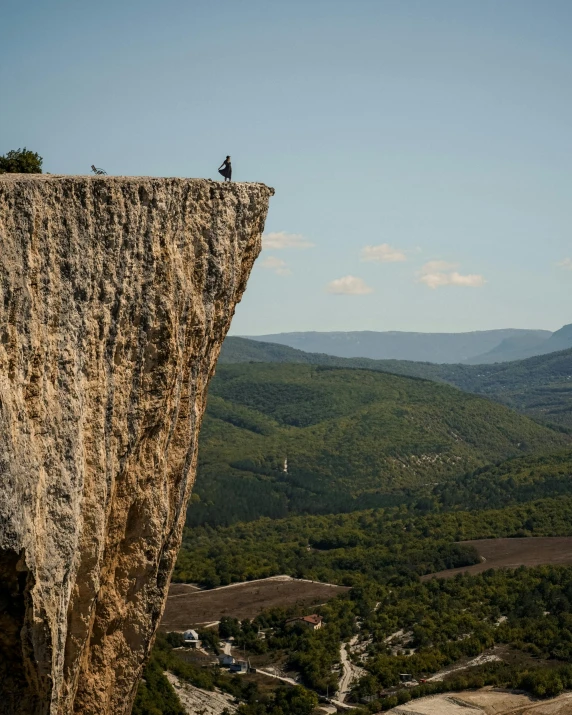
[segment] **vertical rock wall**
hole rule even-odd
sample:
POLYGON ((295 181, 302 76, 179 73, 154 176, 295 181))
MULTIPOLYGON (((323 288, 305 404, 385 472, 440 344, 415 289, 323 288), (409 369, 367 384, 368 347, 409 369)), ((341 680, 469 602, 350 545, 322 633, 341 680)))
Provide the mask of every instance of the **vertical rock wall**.
POLYGON ((140 674, 163 608, 168 583, 180 542, 187 501, 194 478, 198 433, 208 386, 222 342, 260 247, 271 189, 259 184, 224 184, 201 180, 3 175, 0 179, 0 712, 12 715, 129 714, 140 674))

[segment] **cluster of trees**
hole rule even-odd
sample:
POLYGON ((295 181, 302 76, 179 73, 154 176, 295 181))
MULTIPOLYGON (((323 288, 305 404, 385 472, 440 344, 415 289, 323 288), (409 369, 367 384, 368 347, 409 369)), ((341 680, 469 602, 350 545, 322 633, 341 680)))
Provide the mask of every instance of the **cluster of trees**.
POLYGON ((465 657, 474 657, 496 644, 506 644, 536 657, 572 662, 572 568, 544 566, 533 568, 522 567, 514 570, 490 570, 477 576, 460 575, 450 580, 434 580, 391 588, 379 587, 375 596, 377 605, 364 620, 361 631, 364 638, 371 639, 366 667, 376 679, 380 689, 397 685, 399 672, 410 672, 420 677, 438 670, 465 657), (396 654, 385 640, 399 630, 409 633, 404 654, 396 654), (414 649, 414 654, 408 654, 406 649, 414 649))
POLYGON ((445 385, 373 371, 333 369, 321 366, 255 363, 219 366, 210 388, 209 401, 201 435, 195 499, 188 510, 188 526, 225 524, 267 516, 278 519, 290 513, 335 513, 407 502, 409 490, 455 478, 471 470, 524 453, 553 450, 569 445, 569 438, 498 405, 445 385), (284 458, 288 457, 288 473, 283 472, 284 458))
POLYGON ((42 173, 42 167, 43 159, 36 153, 29 150, 24 147, 23 149, 11 150, 4 155, 0 156, 0 174, 7 173, 42 173))
POLYGON ((338 677, 334 671, 340 660, 340 642, 351 636, 356 630, 352 609, 348 607, 349 601, 335 600, 319 609, 322 615, 326 619, 329 627, 314 631, 299 623, 287 622, 293 617, 303 615, 304 611, 300 608, 276 608, 261 614, 252 621, 246 620, 241 622, 232 618, 223 618, 218 626, 221 638, 233 636, 236 647, 251 655, 257 655, 261 653, 286 654, 287 658, 286 665, 288 669, 297 671, 304 685, 321 694, 334 693, 337 688, 338 677), (261 630, 265 632, 265 639, 260 639, 257 635, 261 630))
POLYGON ((572 494, 572 451, 568 450, 548 455, 525 456, 481 468, 463 477, 435 487, 432 496, 435 504, 440 510, 457 509, 469 509, 474 510, 496 508, 518 503, 523 503, 546 497, 553 497, 572 494))
MULTIPOLYGON (((478 576, 458 576, 450 580, 438 580, 391 587, 369 583, 329 603, 322 612, 327 614, 327 625, 339 643, 358 631, 366 654, 355 659, 369 672, 353 686, 352 699, 357 703, 373 698, 367 708, 371 713, 390 709, 411 699, 445 691, 494 685, 521 689, 540 697, 551 697, 572 686, 572 569, 568 567, 542 567, 486 572, 478 576), (408 672, 421 679, 461 659, 473 657, 498 644, 504 644, 514 652, 521 651, 520 664, 512 665, 502 662, 490 662, 447 677, 442 681, 427 682, 411 689, 400 689, 399 673, 408 672), (395 642, 404 644, 402 648, 395 648, 395 642), (397 641, 390 639, 398 633, 397 641)), ((313 637, 313 662, 319 663, 327 657, 325 642, 313 637)), ((292 639, 286 648, 298 649, 301 645, 292 639)), ((303 661, 298 665, 295 657, 290 660, 302 673, 303 661)))

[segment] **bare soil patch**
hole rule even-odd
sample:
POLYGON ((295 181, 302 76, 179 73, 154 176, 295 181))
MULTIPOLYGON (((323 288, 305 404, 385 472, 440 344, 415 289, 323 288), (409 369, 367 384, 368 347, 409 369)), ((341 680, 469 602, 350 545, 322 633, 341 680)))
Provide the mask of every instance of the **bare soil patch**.
POLYGON ((161 624, 161 630, 183 630, 193 626, 199 626, 218 621, 224 616, 242 619, 255 617, 265 610, 275 607, 287 607, 295 605, 309 606, 320 604, 348 590, 347 587, 295 579, 288 576, 278 576, 270 578, 236 584, 209 590, 200 590, 180 589, 181 584, 172 584, 161 624))
POLYGON ((478 574, 490 569, 507 568, 515 568, 519 566, 534 566, 550 564, 555 565, 572 565, 572 537, 526 537, 524 538, 507 538, 487 539, 459 542, 474 547, 481 558, 481 563, 465 567, 447 570, 423 576, 421 580, 427 580, 433 578, 450 578, 459 573, 478 574))
POLYGON ((165 675, 175 690, 185 711, 190 715, 201 712, 204 715, 221 715, 226 710, 232 713, 236 712, 237 706, 235 699, 228 694, 220 691, 206 691, 180 680, 173 674, 168 671, 165 675))
POLYGON ((530 715, 572 715, 572 694, 567 693, 550 700, 542 701, 534 700, 526 695, 510 692, 487 688, 480 690, 445 694, 419 699, 397 707, 389 711, 395 715, 530 715))

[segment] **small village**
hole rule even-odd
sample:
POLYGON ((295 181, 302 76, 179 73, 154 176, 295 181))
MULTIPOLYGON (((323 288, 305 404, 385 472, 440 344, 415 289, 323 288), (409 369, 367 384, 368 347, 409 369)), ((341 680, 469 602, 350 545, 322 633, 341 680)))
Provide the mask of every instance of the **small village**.
MULTIPOLYGON (((278 681, 289 686, 300 685, 300 677, 296 674, 285 671, 282 663, 273 663, 260 657, 250 655, 238 646, 233 635, 215 644, 216 639, 208 637, 205 641, 206 631, 195 628, 189 628, 182 632, 168 634, 172 638, 179 636, 179 645, 173 649, 179 659, 204 668, 219 668, 235 676, 255 677, 259 683, 266 679, 267 687, 272 687, 272 682, 278 681)), ((216 695, 208 694, 208 707, 202 699, 207 693, 201 693, 199 689, 179 681, 170 674, 170 680, 176 689, 184 691, 181 695, 182 700, 191 698, 193 707, 204 706, 206 715, 220 715, 226 710, 232 712, 237 708, 223 692, 216 695)), ((346 674, 343 666, 341 669, 340 688, 349 688, 320 697, 319 712, 330 713, 349 710, 355 707, 344 702, 349 690, 351 670, 346 674)), ((327 626, 322 616, 316 613, 308 613, 286 619, 283 624, 286 629, 299 629, 317 631, 327 626)), ((262 641, 271 635, 271 629, 257 631, 257 638, 262 641)), ((219 623, 208 624, 211 628, 219 623)))
MULTIPOLYGON (((206 666, 218 664, 222 668, 226 668, 232 674, 260 673, 270 677, 279 678, 289 683, 296 683, 295 679, 286 677, 280 678, 275 668, 273 671, 255 667, 250 663, 250 659, 241 658, 237 655, 232 655, 234 638, 232 637, 225 641, 221 641, 219 645, 223 652, 217 655, 210 651, 200 638, 198 630, 188 629, 182 633, 182 644, 180 648, 185 654, 184 659, 206 666)), ((313 631, 320 630, 324 626, 323 618, 316 613, 289 618, 285 622, 286 627, 293 627, 298 625, 313 631)), ((261 630, 258 633, 258 638, 262 640, 266 638, 266 632, 261 630)))

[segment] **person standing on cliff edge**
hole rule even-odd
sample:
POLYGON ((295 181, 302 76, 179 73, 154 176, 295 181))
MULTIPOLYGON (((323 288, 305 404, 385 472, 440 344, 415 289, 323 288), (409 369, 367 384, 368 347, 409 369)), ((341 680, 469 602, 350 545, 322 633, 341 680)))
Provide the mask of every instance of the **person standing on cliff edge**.
POLYGON ((222 165, 218 168, 219 173, 223 176, 225 181, 231 181, 232 173, 231 161, 231 157, 227 156, 222 165))

